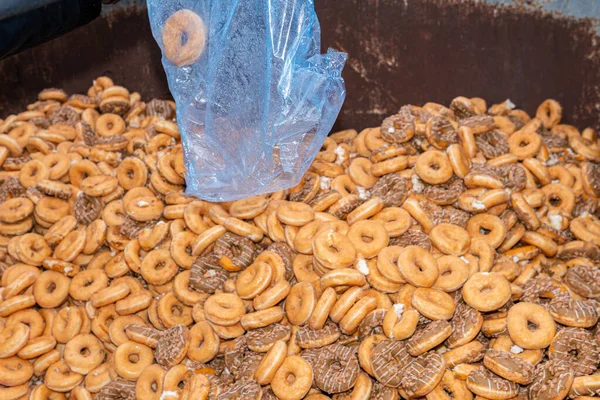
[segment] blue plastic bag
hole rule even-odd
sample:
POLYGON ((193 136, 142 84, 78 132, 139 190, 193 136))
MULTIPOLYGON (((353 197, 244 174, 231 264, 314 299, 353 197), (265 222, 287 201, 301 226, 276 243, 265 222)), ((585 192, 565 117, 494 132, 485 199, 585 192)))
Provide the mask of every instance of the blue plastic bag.
POLYGON ((209 201, 228 201, 292 187, 299 183, 332 127, 345 98, 345 88, 341 74, 347 55, 330 49, 325 55, 320 55, 320 28, 312 0, 147 0, 153 35, 163 51, 163 63, 171 91, 177 104, 177 118, 184 147, 187 193, 209 201))

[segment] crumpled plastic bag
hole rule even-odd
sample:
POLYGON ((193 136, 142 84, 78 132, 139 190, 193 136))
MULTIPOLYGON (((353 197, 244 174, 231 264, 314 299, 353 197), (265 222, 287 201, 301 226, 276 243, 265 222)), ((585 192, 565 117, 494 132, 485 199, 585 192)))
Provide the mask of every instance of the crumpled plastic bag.
POLYGON ((345 98, 345 88, 341 74, 347 55, 330 49, 325 55, 320 55, 320 28, 312 0, 148 0, 149 15, 153 34, 161 49, 169 86, 177 104, 177 117, 185 154, 187 193, 209 201, 229 201, 288 188, 298 184, 322 145, 333 125, 345 98))

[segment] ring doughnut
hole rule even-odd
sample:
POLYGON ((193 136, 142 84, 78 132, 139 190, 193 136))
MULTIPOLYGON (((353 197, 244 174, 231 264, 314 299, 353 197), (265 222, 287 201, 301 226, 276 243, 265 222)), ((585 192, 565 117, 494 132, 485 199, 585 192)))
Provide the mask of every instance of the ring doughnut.
POLYGON ((552 360, 536 368, 534 379, 530 387, 530 394, 531 398, 562 398, 566 398, 574 383, 574 374, 569 363, 561 360, 552 360))
POLYGON ((431 230, 429 234, 432 244, 443 253, 456 256, 460 256, 466 254, 471 244, 471 237, 467 231, 459 226, 447 223, 442 223, 437 225, 431 230))
POLYGON ((481 239, 494 248, 499 247, 505 239, 507 230, 506 227, 500 218, 491 214, 484 213, 472 216, 467 223, 467 230, 472 240, 481 239))
POLYGON ((437 184, 443 184, 451 178, 453 174, 453 170, 450 162, 447 156, 442 152, 435 150, 430 150, 420 155, 415 166, 415 170, 420 179, 427 183, 436 185, 437 184))
POLYGON ((314 286, 308 282, 300 282, 293 286, 292 287, 286 299, 285 308, 289 321, 295 325, 300 326, 306 323, 310 317, 314 309, 317 300, 314 286))
POLYGON ((63 356, 72 371, 78 373, 85 375, 98 366, 104 361, 106 351, 100 340, 95 336, 91 334, 79 334, 66 343, 63 356))
POLYGON ((526 385, 532 382, 534 375, 534 365, 518 357, 511 352, 501 350, 489 349, 486 353, 483 362, 484 366, 501 377, 510 381, 518 383, 522 385, 526 385))
POLYGON ((448 292, 453 292, 456 290, 460 289, 469 277, 469 268, 466 262, 457 256, 443 256, 437 259, 438 270, 439 272, 438 278, 433 286, 433 288, 439 289, 448 292))
POLYGON ((428 251, 418 246, 407 246, 400 254, 398 258, 398 267, 403 279, 414 286, 423 287, 430 287, 434 285, 438 278, 439 272, 436 260, 433 257, 428 251))
POLYGON ((165 22, 162 33, 162 41, 164 54, 166 58, 178 67, 194 64, 198 60, 205 50, 207 38, 207 29, 202 19, 194 12, 188 9, 180 9, 171 15, 165 22), (186 38, 184 43, 182 37, 186 38))
POLYGON ((497 400, 510 399, 514 397, 518 394, 519 388, 518 384, 509 381, 499 377, 484 367, 482 366, 469 373, 466 382, 468 389, 475 394, 484 398, 497 400))
POLYGON ((512 340, 519 346, 525 349, 542 349, 549 346, 552 342, 556 331, 556 325, 551 315, 541 306, 533 303, 523 302, 519 302, 509 309, 507 316, 507 325, 509 334, 512 340))
POLYGON ((448 321, 442 320, 438 320, 430 323, 423 329, 418 331, 407 340, 408 351, 410 355, 416 357, 426 353, 428 351, 440 344, 452 334, 452 326, 448 321))
POLYGON ((396 304, 386 312, 382 326, 385 336, 391 339, 402 340, 410 338, 414 333, 417 327, 419 320, 419 314, 417 310, 413 309, 408 309, 404 310, 404 304, 396 304))
POLYGON ((137 381, 135 386, 136 398, 152 400, 160 400, 163 393, 163 384, 166 372, 159 364, 153 364, 144 368, 137 381))
POLYGON ((432 320, 438 320, 442 319, 446 320, 450 320, 454 314, 455 310, 454 301, 450 295, 440 290, 431 288, 417 288, 413 294, 411 302, 412 306, 422 315, 432 320))
POLYGON ((400 236, 410 229, 412 221, 408 212, 401 208, 397 207, 389 207, 385 208, 371 218, 374 220, 382 222, 388 234, 391 238, 400 236))
POLYGON ((411 398, 419 397, 429 394, 439 384, 446 370, 446 364, 443 357, 434 352, 421 355, 411 362, 405 370, 402 380, 402 390, 411 398))
POLYGON ((57 362, 56 362, 48 367, 44 380, 44 384, 50 389, 54 391, 64 393, 68 392, 77 386, 83 379, 83 375, 75 372, 71 371, 66 361, 62 360, 57 362))
POLYGON ((515 155, 519 160, 523 160, 527 158, 532 157, 538 152, 542 144, 542 139, 535 131, 527 130, 525 128, 513 133, 508 139, 511 154, 515 155))
POLYGON ((468 305, 481 312, 493 311, 498 309, 509 301, 511 294, 511 289, 510 284, 505 277, 497 273, 491 272, 478 272, 470 277, 464 285, 462 289, 463 298, 468 305))
POLYGON ((313 253, 315 258, 322 264, 328 268, 345 268, 350 266, 356 258, 357 251, 348 237, 339 233, 331 231, 322 231, 315 236, 313 243, 313 253))
POLYGON ((367 258, 374 258, 379 252, 379 251, 387 246, 389 242, 389 236, 383 224, 377 221, 369 220, 362 220, 352 224, 348 233, 347 237, 350 241, 356 250, 358 255, 367 258))
POLYGON ((237 324, 245 313, 245 309, 244 304, 241 298, 234 294, 226 293, 211 295, 206 301, 204 305, 204 309, 207 320, 215 324, 226 326, 231 326, 237 324))
POLYGON ((9 386, 11 387, 20 385, 28 381, 33 376, 34 370, 32 365, 29 361, 20 359, 19 357, 9 357, 7 358, 0 359, 0 385, 9 386))
POLYGON ((150 283, 156 285, 161 285, 170 281, 176 274, 178 270, 178 266, 171 257, 169 250, 159 249, 152 251, 146 255, 142 261, 140 271, 145 280, 150 283))
POLYGON ((220 341, 218 337, 211 326, 208 322, 199 322, 190 329, 190 342, 187 354, 187 356, 190 360, 202 363, 205 363, 213 359, 218 354, 220 341))
POLYGON ((128 341, 118 346, 113 356, 114 360, 114 368, 118 375, 125 379, 132 380, 137 379, 145 368, 153 364, 154 356, 152 349, 146 346, 132 341, 128 341))
POLYGON ((257 382, 262 385, 267 385, 273 380, 277 372, 284 362, 286 358, 288 349, 286 343, 280 340, 274 343, 273 345, 265 355, 256 369, 254 376, 257 382))

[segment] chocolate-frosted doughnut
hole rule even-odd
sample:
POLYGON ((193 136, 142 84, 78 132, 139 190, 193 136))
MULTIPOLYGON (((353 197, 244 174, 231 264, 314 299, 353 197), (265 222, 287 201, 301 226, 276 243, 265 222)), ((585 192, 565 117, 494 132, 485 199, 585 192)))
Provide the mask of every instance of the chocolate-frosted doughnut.
POLYGON ((397 340, 383 340, 372 349, 372 362, 373 374, 378 381, 385 386, 394 387, 400 387, 404 372, 408 365, 412 360, 405 342, 397 340))
POLYGON ((338 393, 346 391, 353 387, 359 374, 360 369, 357 357, 354 349, 338 344, 333 344, 323 348, 314 362, 313 367, 315 382, 318 388, 329 393, 338 393), (333 368, 332 365, 339 365, 339 368, 333 368))

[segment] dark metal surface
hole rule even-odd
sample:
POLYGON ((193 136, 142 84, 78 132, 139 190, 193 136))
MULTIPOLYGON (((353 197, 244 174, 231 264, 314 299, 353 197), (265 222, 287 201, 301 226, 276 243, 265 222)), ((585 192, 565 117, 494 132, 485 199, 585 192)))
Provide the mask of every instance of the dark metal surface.
MULTIPOLYGON (((457 95, 480 96, 492 101, 501 101, 508 97, 531 113, 539 102, 549 97, 559 100, 569 121, 582 127, 589 125, 600 127, 600 55, 596 21, 547 12, 534 7, 511 7, 464 0, 345 0, 341 1, 315 0, 323 32, 323 46, 347 51, 350 57, 344 73, 348 93, 346 102, 338 120, 337 128, 377 126, 384 116, 394 112, 404 103, 420 104, 426 101, 448 102, 457 95)), ((169 96, 158 48, 151 35, 145 8, 138 2, 122 2, 93 23, 60 38, 0 63, 0 118, 11 112, 17 112, 34 99, 38 91, 49 86, 63 87, 69 92, 85 92, 95 76, 106 75, 149 98, 169 96)))
POLYGON ((0 61, 0 119, 9 113, 23 110, 26 105, 35 100, 37 93, 45 87, 60 87, 70 93, 85 92, 95 78, 102 75, 108 75, 116 82, 150 97, 170 97, 160 58, 160 51, 151 34, 146 8, 130 2, 127 7, 107 6, 108 12, 100 18, 61 37, 7 59, 0 61))
POLYGON ((0 60, 4 59, 63 35, 78 27, 82 26, 97 18, 101 11, 101 0, 1 0, 0 5, 0 60))
POLYGON ((600 54, 596 45, 597 35, 593 21, 579 19, 518 7, 500 7, 480 2, 439 0, 415 1, 373 0, 352 0, 334 3, 319 2, 318 10, 326 43, 346 51, 351 55, 344 74, 349 94, 339 119, 341 126, 377 125, 384 115, 395 112, 404 103, 420 104, 426 101, 447 103, 456 95, 480 96, 490 101, 501 101, 508 98, 531 113, 544 98, 555 98, 564 105, 564 115, 580 126, 591 125, 598 126, 600 71, 600 54))

